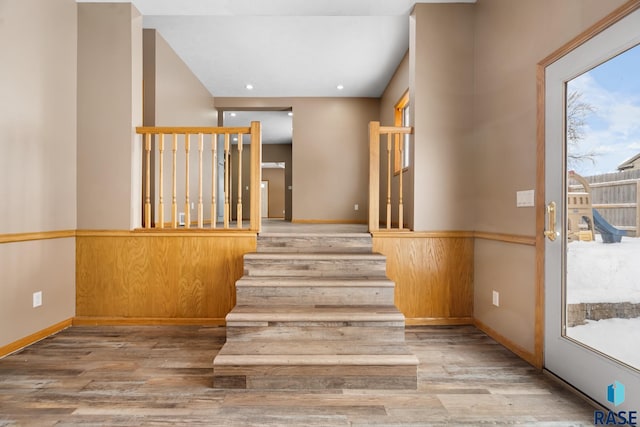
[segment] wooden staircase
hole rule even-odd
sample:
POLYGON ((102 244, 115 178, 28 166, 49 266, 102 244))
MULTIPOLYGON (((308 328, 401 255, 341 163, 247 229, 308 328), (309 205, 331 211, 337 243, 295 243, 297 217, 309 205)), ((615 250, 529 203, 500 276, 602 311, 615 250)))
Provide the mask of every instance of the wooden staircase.
POLYGON ((227 316, 227 341, 214 360, 214 388, 281 389, 416 389, 418 361, 404 343, 404 315, 394 306, 394 284, 385 276, 386 261, 383 255, 371 253, 371 236, 367 233, 333 234, 274 234, 260 234, 258 241, 258 252, 244 255, 244 276, 236 283, 237 305, 227 316))

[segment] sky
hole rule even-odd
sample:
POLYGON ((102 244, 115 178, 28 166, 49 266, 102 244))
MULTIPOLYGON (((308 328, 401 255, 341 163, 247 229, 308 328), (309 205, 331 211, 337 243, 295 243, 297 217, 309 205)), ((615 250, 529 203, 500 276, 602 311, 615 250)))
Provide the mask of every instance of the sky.
POLYGON ((580 142, 579 151, 596 153, 593 163, 587 160, 571 167, 583 176, 588 176, 617 171, 617 166, 626 160, 640 153, 640 44, 581 75, 567 83, 568 94, 574 91, 582 92, 582 99, 593 107, 594 111, 585 118, 584 139, 580 142))

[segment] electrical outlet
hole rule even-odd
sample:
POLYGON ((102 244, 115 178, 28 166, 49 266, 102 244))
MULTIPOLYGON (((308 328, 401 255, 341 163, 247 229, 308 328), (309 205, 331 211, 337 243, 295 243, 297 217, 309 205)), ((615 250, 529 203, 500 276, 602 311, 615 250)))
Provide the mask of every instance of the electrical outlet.
POLYGON ((499 307, 499 292, 494 290, 492 294, 492 302, 494 306, 499 307))
POLYGON ((359 210, 359 205, 357 204, 354 205, 354 210, 357 211, 359 210))
POLYGON ((33 295, 32 299, 33 305, 34 308, 38 307, 42 305, 42 291, 37 291, 39 292, 34 292, 33 295))

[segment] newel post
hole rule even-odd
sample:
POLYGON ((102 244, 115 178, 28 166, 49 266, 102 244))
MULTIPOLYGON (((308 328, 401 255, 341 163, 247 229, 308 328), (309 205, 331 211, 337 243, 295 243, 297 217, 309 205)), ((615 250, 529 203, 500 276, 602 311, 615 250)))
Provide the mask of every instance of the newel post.
POLYGON ((262 161, 261 140, 261 123, 255 121, 251 123, 251 156, 250 185, 250 231, 261 232, 261 165, 262 161))

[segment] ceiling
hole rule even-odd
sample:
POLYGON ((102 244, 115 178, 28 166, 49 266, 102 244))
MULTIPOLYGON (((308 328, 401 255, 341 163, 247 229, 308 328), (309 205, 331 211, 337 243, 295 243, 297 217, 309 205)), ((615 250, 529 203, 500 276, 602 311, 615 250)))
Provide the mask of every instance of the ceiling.
MULTIPOLYGON (((131 0, 142 14, 144 28, 155 28, 171 46, 215 97, 380 97, 409 46, 409 15, 415 3, 475 2, 474 0, 210 0, 131 0), (254 85, 252 90, 245 89, 247 84, 254 85)), ((81 2, 94 0, 76 0, 81 2)))

